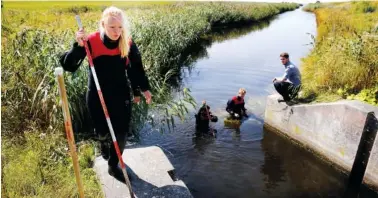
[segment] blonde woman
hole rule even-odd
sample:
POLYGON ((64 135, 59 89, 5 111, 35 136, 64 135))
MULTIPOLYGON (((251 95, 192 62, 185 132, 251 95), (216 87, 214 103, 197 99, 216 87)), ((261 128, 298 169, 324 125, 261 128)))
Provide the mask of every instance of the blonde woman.
MULTIPOLYGON (((84 44, 86 41, 90 50, 97 76, 114 130, 121 152, 123 152, 129 127, 131 115, 131 95, 128 80, 130 80, 135 102, 140 102, 140 90, 142 91, 148 104, 151 104, 151 97, 149 83, 143 67, 140 53, 136 44, 131 39, 128 21, 123 11, 115 7, 109 7, 103 11, 99 26, 99 31, 87 35, 83 28, 76 32, 76 41, 70 51, 64 53, 60 58, 60 62, 62 66, 66 71, 75 72, 80 66, 86 55, 84 44)), ((87 100, 87 104, 95 130, 99 137, 101 145, 101 152, 104 159, 108 160, 108 170, 109 174, 122 181, 124 180, 115 149, 111 142, 109 129, 105 117, 99 98, 91 70, 89 68, 87 100)))

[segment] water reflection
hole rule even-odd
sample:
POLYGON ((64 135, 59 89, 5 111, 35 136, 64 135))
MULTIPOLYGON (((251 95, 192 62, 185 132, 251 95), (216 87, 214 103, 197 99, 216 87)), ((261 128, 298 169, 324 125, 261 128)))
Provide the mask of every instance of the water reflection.
MULTIPOLYGON (((301 148, 276 133, 264 128, 263 139, 261 143, 261 147, 264 154, 264 162, 261 166, 260 171, 265 175, 264 179, 265 187, 264 191, 270 194, 277 194, 276 192, 282 191, 282 187, 284 186, 291 196, 300 197, 343 197, 347 185, 347 175, 343 174, 328 164, 321 161, 311 153, 301 148)), ((361 186, 360 197, 378 197, 378 194, 369 189, 365 186, 361 186)))
POLYGON ((344 190, 345 182, 346 177, 338 172, 328 165, 321 162, 308 152, 302 149, 298 149, 298 147, 274 132, 265 129, 261 146, 265 154, 264 157, 264 164, 261 165, 261 171, 265 176, 265 190, 271 194, 276 188, 284 183, 284 181, 290 181, 290 186, 288 186, 293 196, 314 196, 318 197, 333 196, 340 197, 344 190))
POLYGON ((208 34, 202 36, 197 43, 194 43, 190 46, 180 55, 180 59, 179 63, 181 66, 181 71, 179 72, 170 79, 169 82, 176 90, 182 89, 182 80, 189 76, 185 76, 185 72, 182 72, 182 70, 187 70, 191 74, 193 67, 194 63, 199 59, 208 58, 208 53, 207 49, 215 43, 220 42, 227 40, 234 39, 244 36, 254 31, 258 31, 263 29, 269 26, 270 24, 276 17, 272 17, 267 19, 256 22, 225 27, 220 26, 216 27, 213 27, 213 31, 208 34))
POLYGON ((205 152, 207 147, 213 143, 214 143, 215 138, 214 138, 210 136, 194 136, 192 139, 192 141, 193 149, 203 155, 205 152))
POLYGON ((279 143, 276 138, 272 138, 272 133, 264 133, 264 137, 261 143, 261 147, 263 152, 264 152, 264 162, 261 166, 260 171, 265 175, 264 180, 265 189, 268 193, 273 191, 279 184, 280 182, 285 181, 284 176, 285 178, 285 170, 283 167, 283 162, 279 154, 279 143))
POLYGON ((253 31, 258 31, 263 29, 269 26, 271 22, 277 18, 276 16, 257 22, 254 22, 246 24, 238 24, 231 27, 226 28, 222 27, 214 27, 213 30, 210 35, 206 35, 202 38, 207 38, 213 42, 221 42, 226 40, 235 39, 240 38, 238 37, 244 36, 248 34, 253 31))

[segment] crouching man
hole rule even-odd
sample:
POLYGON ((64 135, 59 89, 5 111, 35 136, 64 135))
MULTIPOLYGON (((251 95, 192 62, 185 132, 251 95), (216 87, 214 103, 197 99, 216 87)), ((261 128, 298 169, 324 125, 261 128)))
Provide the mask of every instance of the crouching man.
POLYGON ((301 88, 301 75, 299 69, 290 61, 288 53, 284 52, 284 53, 280 54, 280 59, 285 68, 285 72, 282 78, 277 78, 277 77, 273 79, 274 86, 277 91, 283 98, 283 100, 278 98, 278 102, 284 102, 282 101, 288 102, 295 98, 298 94, 298 93, 301 88))

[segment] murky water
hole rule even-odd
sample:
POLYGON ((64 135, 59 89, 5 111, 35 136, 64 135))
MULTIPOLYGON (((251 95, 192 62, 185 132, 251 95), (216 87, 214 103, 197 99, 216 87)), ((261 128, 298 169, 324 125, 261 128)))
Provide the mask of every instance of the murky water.
MULTIPOLYGON (((193 110, 184 123, 176 123, 176 127, 174 132, 163 134, 155 132, 143 132, 141 140, 142 145, 156 145, 162 148, 173 164, 177 177, 185 182, 194 197, 338 197, 342 196, 347 178, 329 166, 322 163, 310 154, 287 141, 276 134, 263 129, 263 117, 266 96, 275 92, 271 82, 274 77, 283 75, 284 69, 279 60, 279 54, 285 51, 290 54, 292 62, 299 66, 300 59, 308 54, 312 46, 308 45, 312 40, 307 33, 316 34, 316 23, 314 15, 297 9, 280 15, 271 20, 258 25, 245 27, 236 31, 232 31, 224 34, 219 33, 214 42, 208 44, 199 54, 199 58, 191 70, 183 70, 182 75, 182 86, 190 88, 194 97, 199 102, 205 99, 211 107, 212 112, 219 117, 219 122, 211 125, 218 130, 217 138, 206 138, 194 137, 195 128, 194 123, 193 110), (225 108, 227 100, 238 92, 239 87, 247 88, 246 107, 253 116, 241 126, 240 131, 224 128, 223 120, 226 115, 225 108)), ((369 193, 365 189, 363 193, 369 193)))

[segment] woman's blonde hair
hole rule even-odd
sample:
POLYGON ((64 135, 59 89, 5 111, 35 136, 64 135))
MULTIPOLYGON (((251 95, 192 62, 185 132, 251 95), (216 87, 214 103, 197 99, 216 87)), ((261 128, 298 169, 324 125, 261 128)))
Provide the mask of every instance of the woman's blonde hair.
POLYGON ((104 30, 103 24, 108 18, 109 17, 120 17, 121 19, 122 27, 122 31, 121 35, 119 39, 119 49, 121 53, 121 57, 123 58, 127 57, 130 49, 130 42, 129 42, 131 38, 129 21, 128 20, 124 12, 120 9, 116 7, 112 6, 107 8, 103 11, 103 12, 99 27, 100 31, 101 34, 105 34, 105 28, 104 30))
POLYGON ((245 88, 240 88, 238 92, 238 94, 246 94, 246 92, 245 88))

